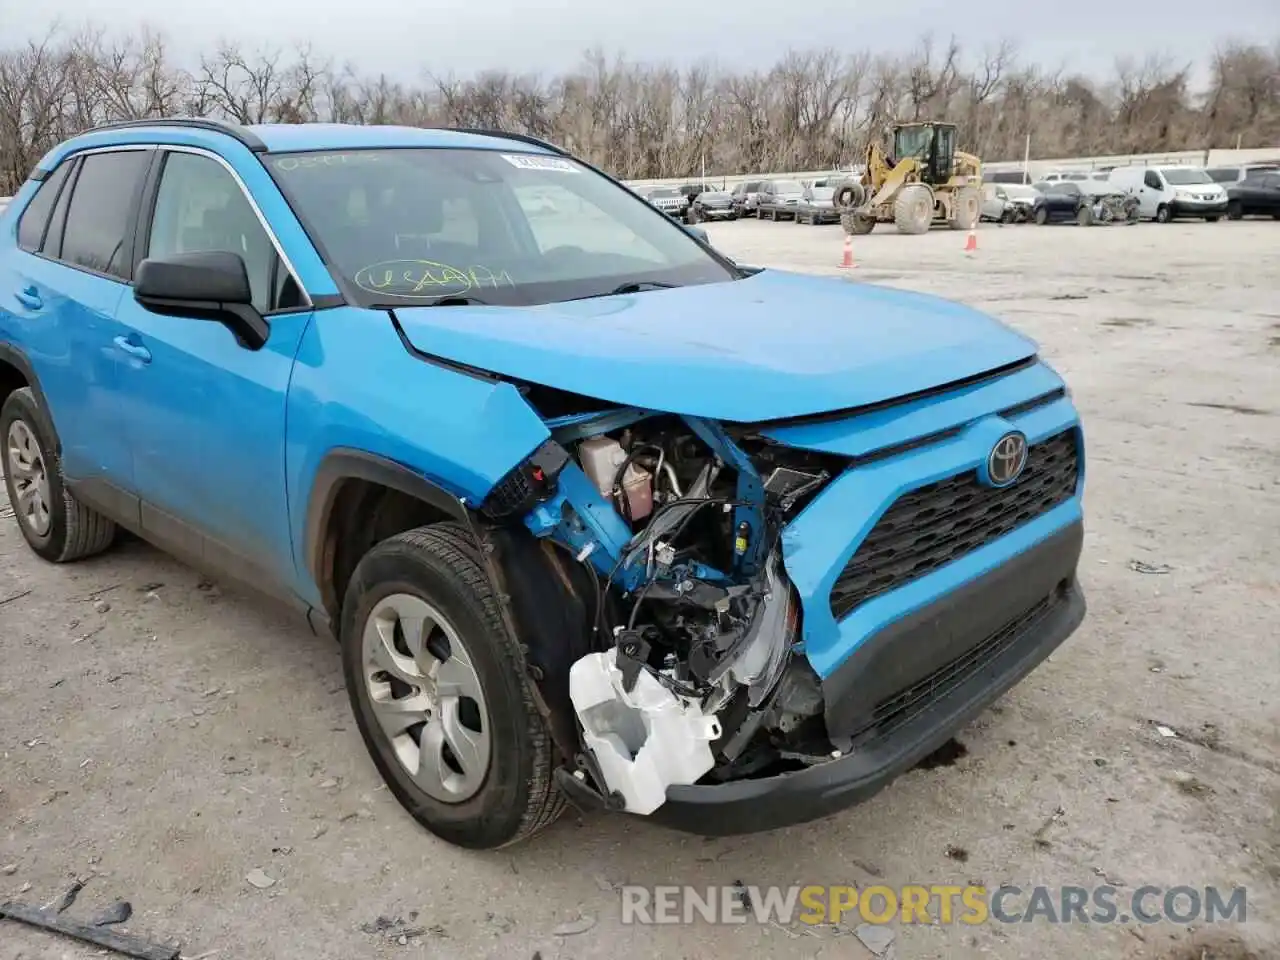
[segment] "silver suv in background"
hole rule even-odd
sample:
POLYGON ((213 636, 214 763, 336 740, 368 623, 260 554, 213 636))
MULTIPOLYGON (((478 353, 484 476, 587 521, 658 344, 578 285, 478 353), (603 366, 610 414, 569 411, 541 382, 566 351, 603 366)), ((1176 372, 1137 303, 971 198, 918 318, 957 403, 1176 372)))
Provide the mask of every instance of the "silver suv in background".
POLYGON ((1250 176, 1265 173, 1280 173, 1280 160, 1279 161, 1237 165, 1226 165, 1207 168, 1206 172, 1210 179, 1226 188, 1236 184, 1250 176))
POLYGON ((678 188, 674 187, 656 187, 647 192, 646 197, 649 203, 672 218, 683 219, 689 205, 689 197, 678 188))

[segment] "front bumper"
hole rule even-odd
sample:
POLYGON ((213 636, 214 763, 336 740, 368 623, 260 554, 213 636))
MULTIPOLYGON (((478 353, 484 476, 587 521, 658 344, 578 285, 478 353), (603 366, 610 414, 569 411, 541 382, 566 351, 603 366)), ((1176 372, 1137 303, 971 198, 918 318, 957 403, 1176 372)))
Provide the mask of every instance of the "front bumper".
POLYGON ((997 568, 872 636, 823 685, 829 713, 861 709, 868 702, 860 691, 855 698, 845 694, 865 688, 868 669, 876 670, 875 686, 892 685, 895 671, 919 675, 921 663, 942 662, 929 674, 922 702, 895 726, 871 734, 842 759, 767 778, 708 785, 675 786, 668 790, 668 800, 650 816, 671 828, 712 836, 758 832, 814 820, 866 800, 946 742, 960 728, 1023 678, 1070 636, 1083 620, 1087 603, 1074 576, 1082 543, 1082 526, 1078 521, 997 568))
POLYGON ((711 208, 701 207, 697 208, 700 216, 708 220, 729 219, 738 216, 738 211, 732 206, 725 207, 715 207, 711 208))
POLYGON ((1198 217, 1219 215, 1225 215, 1229 201, 1225 200, 1218 202, 1212 202, 1177 200, 1172 201, 1169 205, 1173 217, 1198 217))

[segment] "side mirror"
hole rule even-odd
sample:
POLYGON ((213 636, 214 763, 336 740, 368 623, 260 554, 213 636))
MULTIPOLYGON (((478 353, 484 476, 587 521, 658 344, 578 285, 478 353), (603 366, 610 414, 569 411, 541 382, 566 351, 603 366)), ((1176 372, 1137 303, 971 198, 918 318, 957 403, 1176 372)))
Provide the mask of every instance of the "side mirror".
POLYGON ((257 350, 266 343, 270 327, 252 303, 252 294, 244 261, 238 254, 221 251, 209 251, 143 260, 137 271, 134 284, 134 299, 149 311, 162 315, 219 322, 228 327, 242 345, 257 350))
POLYGON ((685 225, 684 228, 689 234, 706 245, 710 246, 710 240, 708 235, 704 229, 693 225, 685 225))

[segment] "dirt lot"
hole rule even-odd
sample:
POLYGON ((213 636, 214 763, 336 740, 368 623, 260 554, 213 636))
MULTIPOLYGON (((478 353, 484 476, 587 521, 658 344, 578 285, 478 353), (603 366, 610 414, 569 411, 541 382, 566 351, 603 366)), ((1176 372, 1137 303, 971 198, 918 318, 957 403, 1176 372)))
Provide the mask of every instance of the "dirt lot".
MULTIPOLYGON (((1084 582, 1091 608, 1085 626, 1054 657, 957 738, 965 750, 953 763, 908 773, 870 803, 826 821, 772 834, 713 841, 666 832, 635 818, 569 815, 529 844, 496 854, 463 854, 418 829, 381 786, 349 716, 335 646, 311 637, 276 610, 218 585, 137 542, 85 564, 54 569, 29 555, 8 510, 0 513, 0 895, 39 904, 57 898, 75 877, 90 878, 72 912, 82 916, 118 897, 133 902, 132 931, 183 943, 184 955, 251 960, 376 957, 871 957, 849 929, 792 930, 760 925, 621 927, 617 884, 1056 884, 1137 886, 1248 886, 1249 922, 1242 926, 922 925, 895 928, 897 958, 1208 960, 1280 953, 1280 452, 1280 222, 1096 228, 984 227, 976 257, 963 255, 963 233, 856 238, 854 279, 950 295, 992 312, 1035 337, 1073 386, 1090 442, 1084 582), (557 926, 584 916, 595 924, 582 933, 557 936, 557 926), (402 944, 380 916, 423 931, 402 944), (276 881, 264 890, 245 881, 257 869, 276 881)), ((746 222, 710 226, 715 243, 740 260, 835 275, 842 248, 839 229, 746 222)), ((90 957, 95 951, 0 922, 0 958, 90 957)))

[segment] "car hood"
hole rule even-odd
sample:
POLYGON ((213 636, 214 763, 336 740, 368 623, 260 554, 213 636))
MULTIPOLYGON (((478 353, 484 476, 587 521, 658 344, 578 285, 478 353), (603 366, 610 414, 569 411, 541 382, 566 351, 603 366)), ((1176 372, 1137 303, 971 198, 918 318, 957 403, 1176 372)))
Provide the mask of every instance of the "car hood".
POLYGON ((994 319, 962 304, 927 295, 835 279, 766 270, 741 280, 527 307, 457 306, 395 308, 394 313, 410 346, 425 355, 623 405, 736 422, 750 422, 795 417, 872 404, 967 378, 1035 355, 1036 345, 994 319))

